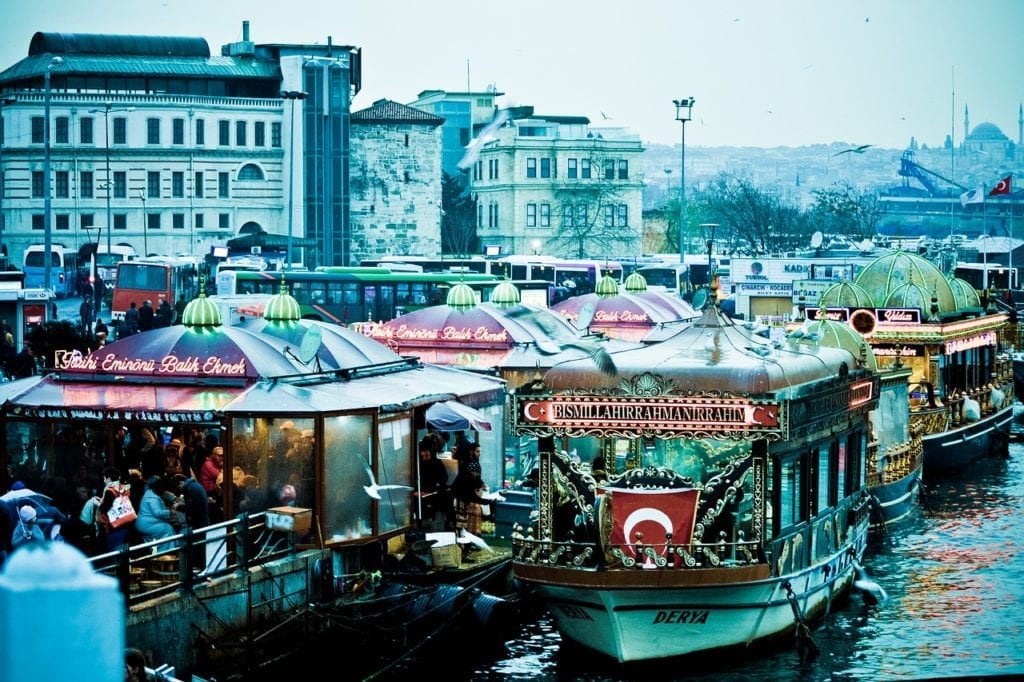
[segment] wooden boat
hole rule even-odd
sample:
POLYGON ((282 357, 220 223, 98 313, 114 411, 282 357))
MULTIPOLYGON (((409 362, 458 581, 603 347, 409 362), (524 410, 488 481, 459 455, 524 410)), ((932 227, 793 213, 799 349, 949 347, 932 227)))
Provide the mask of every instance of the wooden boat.
POLYGON ((909 405, 911 432, 920 434, 923 448, 923 477, 927 478, 963 469, 979 457, 1006 455, 1014 400, 1012 360, 1003 349, 1010 329, 1009 316, 983 301, 970 284, 955 278, 948 278, 931 263, 918 255, 897 251, 879 257, 860 272, 852 283, 839 283, 821 294, 822 314, 831 320, 845 322, 865 335, 881 368, 899 364, 911 368, 909 405))
POLYGON ((617 376, 602 375, 585 359, 552 367, 542 379, 515 391, 512 429, 539 437, 540 451, 538 522, 513 534, 513 574, 546 603, 562 636, 623 663, 750 646, 796 632, 805 644, 810 622, 823 616, 850 588, 867 540, 870 504, 864 482, 869 412, 877 406, 879 380, 855 354, 807 340, 770 341, 754 333, 752 325, 737 325, 712 304, 695 324, 648 348, 613 353, 617 376), (576 449, 583 464, 564 454, 576 449))

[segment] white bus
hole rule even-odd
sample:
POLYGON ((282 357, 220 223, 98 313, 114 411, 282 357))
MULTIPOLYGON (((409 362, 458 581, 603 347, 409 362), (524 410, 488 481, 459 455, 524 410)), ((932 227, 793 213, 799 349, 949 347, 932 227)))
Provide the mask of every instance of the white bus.
MULTIPOLYGON (((49 259, 50 263, 50 286, 57 298, 64 298, 80 294, 79 287, 84 273, 77 250, 67 248, 61 244, 51 244, 49 259)), ((25 249, 23 270, 25 275, 24 287, 28 289, 45 287, 46 262, 45 244, 34 244, 25 249)))
POLYGON ((101 279, 107 290, 111 290, 115 282, 118 263, 133 260, 138 256, 135 249, 129 245, 119 244, 112 244, 108 253, 106 244, 99 244, 93 256, 93 262, 90 268, 90 272, 95 274, 101 279))

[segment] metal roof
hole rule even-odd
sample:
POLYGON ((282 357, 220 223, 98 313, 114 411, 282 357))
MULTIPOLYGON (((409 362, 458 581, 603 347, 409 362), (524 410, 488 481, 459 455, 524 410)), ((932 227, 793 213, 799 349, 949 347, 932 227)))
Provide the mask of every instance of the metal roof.
MULTIPOLYGON (((243 58, 215 56, 211 57, 164 57, 119 55, 63 54, 63 63, 51 70, 51 74, 70 75, 110 75, 164 77, 280 79, 280 68, 277 62, 243 58)), ((43 77, 54 54, 36 54, 24 59, 0 73, 0 84, 43 77)))
POLYGON ((155 36, 38 32, 32 36, 29 48, 29 56, 41 54, 80 54, 172 56, 187 57, 209 57, 211 53, 208 44, 203 37, 181 37, 155 36))

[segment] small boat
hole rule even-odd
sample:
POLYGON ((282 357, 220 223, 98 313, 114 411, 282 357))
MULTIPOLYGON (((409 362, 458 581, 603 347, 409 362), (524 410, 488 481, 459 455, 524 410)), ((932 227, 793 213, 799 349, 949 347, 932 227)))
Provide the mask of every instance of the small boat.
POLYGON ((733 322, 712 302, 696 323, 647 348, 613 353, 616 376, 600 373, 588 359, 562 363, 513 395, 513 431, 536 436, 540 447, 538 515, 536 523, 517 527, 512 536, 514 577, 546 604, 562 636, 622 663, 753 647, 795 633, 799 644, 811 645, 809 627, 850 591, 868 534, 870 506, 865 480, 869 412, 877 407, 879 380, 858 354, 805 339, 771 341, 756 334, 753 326, 733 322), (575 449, 581 461, 565 454, 575 449))

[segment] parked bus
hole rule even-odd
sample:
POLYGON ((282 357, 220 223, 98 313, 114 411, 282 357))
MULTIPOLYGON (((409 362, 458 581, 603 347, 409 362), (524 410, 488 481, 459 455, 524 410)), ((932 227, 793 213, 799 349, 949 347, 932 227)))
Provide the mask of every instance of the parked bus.
POLYGON ((1016 268, 1012 269, 1005 265, 997 263, 973 263, 960 263, 956 265, 953 272, 954 276, 967 282, 979 292, 990 288, 999 291, 1014 290, 1018 289, 1017 274, 1016 268))
POLYGON ((162 300, 167 300, 173 307, 180 298, 189 301, 197 295, 197 264, 193 259, 177 257, 152 257, 118 263, 111 306, 112 318, 117 325, 123 320, 125 312, 133 301, 140 308, 145 300, 150 300, 155 310, 162 300))
POLYGON ((611 275, 620 285, 623 281, 623 263, 613 260, 583 259, 579 260, 563 259, 546 256, 510 256, 496 260, 490 272, 515 280, 543 280, 555 285, 565 287, 574 295, 592 293, 595 289, 597 281, 606 275, 611 275))
POLYGON ((414 271, 443 273, 448 272, 472 272, 480 274, 494 274, 491 269, 491 264, 498 261, 477 256, 463 257, 450 256, 446 257, 400 256, 383 256, 377 259, 366 259, 361 261, 362 266, 378 266, 386 268, 394 272, 403 271, 414 271))
MULTIPOLYGON (((646 265, 638 268, 634 271, 643 276, 648 286, 652 288, 662 288, 666 291, 677 295, 681 297, 685 297, 691 294, 694 286, 690 279, 690 266, 679 262, 646 265)), ((706 282, 706 272, 703 278, 706 282)))
POLYGON ((102 281, 106 290, 111 290, 115 282, 118 263, 134 260, 137 256, 135 249, 129 245, 119 244, 111 245, 109 253, 105 244, 100 244, 93 255, 93 262, 90 267, 90 273, 94 272, 102 281))
MULTIPOLYGON (((86 273, 79 261, 78 252, 59 244, 52 244, 50 254, 50 284, 57 299, 78 295, 86 273)), ((46 266, 45 245, 36 244, 28 246, 24 254, 25 288, 43 288, 45 284, 45 272, 46 266)))

